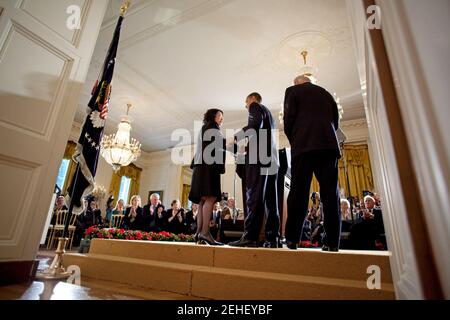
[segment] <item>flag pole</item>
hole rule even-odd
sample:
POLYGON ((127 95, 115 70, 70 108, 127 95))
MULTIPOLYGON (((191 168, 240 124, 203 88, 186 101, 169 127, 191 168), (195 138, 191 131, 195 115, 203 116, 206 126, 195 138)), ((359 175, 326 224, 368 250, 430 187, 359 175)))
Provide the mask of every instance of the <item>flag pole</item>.
MULTIPOLYGON (((55 251, 55 256, 51 264, 48 268, 41 272, 36 272, 36 278, 43 280, 62 280, 66 279, 70 277, 71 273, 67 272, 64 267, 62 258, 65 252, 66 245, 69 240, 68 235, 68 230, 70 222, 72 219, 72 214, 74 206, 74 199, 75 187, 71 189, 70 204, 69 209, 64 218, 64 224, 63 235, 58 238, 58 245, 55 251)), ((80 168, 80 166, 78 162, 76 171, 74 177, 73 185, 75 186, 78 180, 80 168)))
MULTIPOLYGON (((74 205, 74 197, 76 189, 80 174, 81 169, 80 164, 78 161, 76 172, 72 184, 72 188, 70 198, 70 204, 69 209, 66 216, 64 220, 64 226, 63 233, 62 237, 58 237, 58 245, 55 251, 55 256, 51 264, 48 268, 41 272, 36 272, 36 279, 43 280, 51 280, 56 281, 68 279, 72 274, 72 273, 66 271, 63 265, 63 257, 68 240, 69 226, 72 216, 74 205)), ((130 5, 130 1, 124 1, 121 6, 119 15, 123 18, 127 11, 130 5)))

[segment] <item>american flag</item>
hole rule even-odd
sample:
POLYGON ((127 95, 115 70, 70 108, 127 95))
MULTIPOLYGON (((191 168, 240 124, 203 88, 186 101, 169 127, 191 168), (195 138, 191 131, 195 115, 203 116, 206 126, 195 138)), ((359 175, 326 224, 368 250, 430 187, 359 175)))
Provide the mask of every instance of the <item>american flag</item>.
POLYGON ((77 144, 77 148, 73 158, 78 163, 77 172, 68 189, 68 200, 72 202, 76 212, 80 211, 82 198, 91 193, 94 188, 98 159, 100 152, 100 142, 102 138, 106 119, 108 114, 109 104, 112 86, 112 82, 123 17, 124 16, 120 16, 115 29, 114 35, 98 79, 96 82, 92 91, 92 95, 88 105, 86 118, 77 144))

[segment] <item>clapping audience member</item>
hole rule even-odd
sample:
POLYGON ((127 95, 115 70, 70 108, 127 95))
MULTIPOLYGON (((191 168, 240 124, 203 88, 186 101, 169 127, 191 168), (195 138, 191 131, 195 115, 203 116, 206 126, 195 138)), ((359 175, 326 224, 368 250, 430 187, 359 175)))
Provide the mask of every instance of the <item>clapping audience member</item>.
POLYGON ((213 207, 212 217, 210 223, 210 230, 211 234, 216 241, 217 241, 219 237, 220 217, 221 219, 222 212, 221 207, 219 202, 216 202, 213 207))
POLYGON ((112 196, 110 196, 107 201, 106 204, 106 211, 105 220, 105 224, 109 225, 114 209, 114 197, 112 196))
POLYGON ((146 231, 154 231, 156 227, 156 208, 160 203, 160 198, 159 194, 155 193, 154 193, 150 195, 149 199, 149 203, 143 207, 143 223, 144 225, 143 230, 146 231))
POLYGON ((364 202, 361 208, 357 222, 353 226, 350 234, 351 244, 353 249, 368 250, 373 250, 377 249, 377 242, 381 243, 382 248, 386 248, 384 234, 384 228, 381 210, 375 208, 375 200, 372 196, 368 195, 364 197, 364 202))
POLYGON ((165 231, 167 228, 166 224, 167 220, 166 215, 167 217, 167 213, 165 209, 164 205, 160 204, 159 203, 155 209, 155 226, 153 230, 151 229, 150 231, 158 232, 165 231))
POLYGON ((62 197, 61 195, 57 197, 55 203, 52 216, 51 223, 53 226, 56 222, 56 214, 61 211, 68 210, 68 209, 65 203, 65 199, 63 195, 62 197))
POLYGON ((123 199, 119 199, 114 209, 112 214, 115 215, 125 215, 126 211, 125 204, 123 199))
POLYGON ((185 218, 186 232, 188 234, 195 234, 197 229, 197 222, 198 208, 198 204, 192 204, 191 209, 190 211, 186 212, 186 220, 185 218))
POLYGON ((141 199, 139 195, 133 195, 131 198, 130 202, 130 206, 126 209, 126 211, 124 219, 124 226, 126 229, 133 230, 142 230, 143 224, 143 216, 141 204, 141 199))
POLYGON ((167 219, 167 231, 172 233, 177 234, 183 233, 184 221, 184 210, 185 209, 181 208, 181 204, 179 200, 177 199, 178 200, 173 200, 171 204, 171 209, 168 210, 166 215, 167 219))

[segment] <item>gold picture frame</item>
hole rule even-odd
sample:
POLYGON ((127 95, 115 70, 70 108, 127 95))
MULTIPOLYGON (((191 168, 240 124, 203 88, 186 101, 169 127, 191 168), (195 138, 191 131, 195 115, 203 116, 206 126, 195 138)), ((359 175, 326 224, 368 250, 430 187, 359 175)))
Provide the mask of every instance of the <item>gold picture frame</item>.
POLYGON ((163 190, 160 190, 156 191, 149 191, 148 196, 148 200, 147 198, 148 202, 146 203, 150 203, 150 196, 155 193, 158 194, 159 194, 161 203, 165 203, 162 201, 164 201, 163 194, 164 196, 164 192, 163 190))

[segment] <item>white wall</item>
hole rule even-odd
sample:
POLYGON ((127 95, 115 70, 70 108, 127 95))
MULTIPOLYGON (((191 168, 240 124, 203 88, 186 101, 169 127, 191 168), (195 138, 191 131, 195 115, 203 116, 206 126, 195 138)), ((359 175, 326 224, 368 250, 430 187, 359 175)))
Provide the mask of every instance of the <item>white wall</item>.
POLYGON ((377 0, 382 12, 382 29, 400 105, 400 109, 405 125, 405 130, 418 183, 421 198, 426 210, 426 227, 432 240, 431 244, 444 293, 446 298, 450 298, 450 255, 447 247, 450 242, 450 212, 448 208, 448 196, 450 192, 450 140, 448 136, 448 121, 450 117, 450 110, 449 106, 450 96, 449 84, 450 80, 450 38, 448 34, 450 27, 450 2, 445 0, 422 1, 418 0, 377 0))
POLYGON ((170 151, 158 151, 160 152, 147 153, 143 153, 140 160, 135 164, 143 169, 141 176, 140 191, 140 195, 144 204, 146 203, 149 191, 156 191, 161 190, 164 192, 163 197, 163 203, 166 207, 170 206, 170 202, 175 199, 179 199, 181 196, 181 175, 182 165, 173 164, 171 160, 171 155, 170 151))

